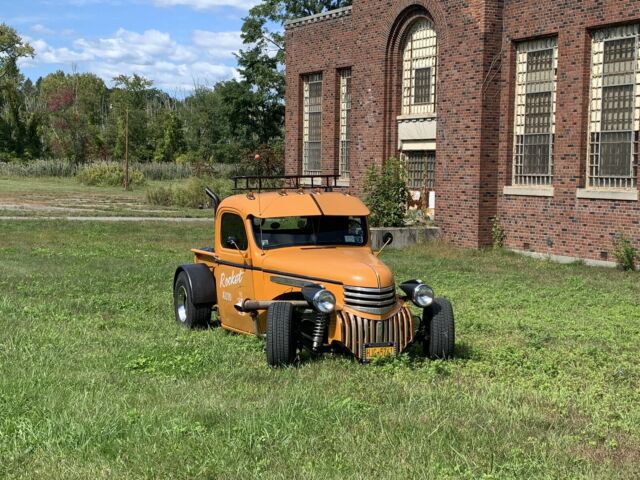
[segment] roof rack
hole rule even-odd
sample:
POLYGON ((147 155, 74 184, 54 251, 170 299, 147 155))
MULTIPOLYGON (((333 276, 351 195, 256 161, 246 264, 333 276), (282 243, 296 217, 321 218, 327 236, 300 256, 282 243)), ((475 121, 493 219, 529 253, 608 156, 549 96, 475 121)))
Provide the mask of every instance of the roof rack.
POLYGON ((280 176, 240 176, 232 177, 234 184, 233 191, 250 191, 254 192, 269 191, 292 190, 298 190, 306 188, 313 189, 321 189, 328 193, 336 188, 339 175, 284 175, 280 176))

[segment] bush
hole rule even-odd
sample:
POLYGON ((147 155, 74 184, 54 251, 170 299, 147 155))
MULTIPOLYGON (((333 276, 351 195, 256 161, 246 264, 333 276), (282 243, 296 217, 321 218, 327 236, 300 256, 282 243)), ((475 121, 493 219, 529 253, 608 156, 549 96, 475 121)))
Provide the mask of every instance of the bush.
MULTIPOLYGON (((76 177, 82 183, 86 185, 97 186, 124 186, 124 170, 121 164, 113 162, 101 162, 88 165, 79 170, 76 177)), ((137 186, 145 184, 145 176, 141 171, 135 168, 129 168, 129 182, 130 186, 137 186)))
POLYGON ((205 179, 191 177, 186 182, 169 186, 157 186, 149 187, 146 192, 146 200, 149 204, 164 206, 175 206, 189 208, 203 208, 210 204, 210 200, 204 191, 206 186, 210 187, 213 191, 217 193, 221 199, 228 197, 232 194, 232 184, 230 180, 222 178, 209 178, 205 179))
POLYGON ((505 236, 505 231, 498 216, 492 218, 492 230, 491 228, 492 244, 494 249, 499 249, 503 248, 506 235, 505 236))
POLYGON ((166 206, 172 205, 173 201, 173 193, 171 187, 159 186, 154 187, 148 187, 145 193, 146 202, 153 205, 166 206))
POLYGON ((180 207, 193 208, 201 208, 209 203, 209 199, 205 193, 206 182, 199 178, 193 177, 188 179, 185 183, 174 187, 172 196, 173 204, 180 207))
POLYGON ((379 170, 374 166, 367 170, 364 186, 365 194, 365 201, 371 212, 370 222, 372 227, 399 227, 404 226, 404 222, 409 192, 406 183, 406 172, 403 164, 398 158, 390 158, 379 170))
POLYGON ((636 260, 640 258, 638 252, 634 247, 630 239, 622 234, 618 234, 615 242, 613 254, 616 259, 618 267, 624 271, 634 271, 636 268, 636 260))

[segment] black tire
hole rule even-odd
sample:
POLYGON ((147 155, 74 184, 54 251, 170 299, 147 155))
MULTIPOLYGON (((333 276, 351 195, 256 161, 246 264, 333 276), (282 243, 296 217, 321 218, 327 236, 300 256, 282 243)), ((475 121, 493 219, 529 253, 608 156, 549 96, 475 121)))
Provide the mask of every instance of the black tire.
POLYGON ((212 305, 194 305, 192 292, 189 280, 185 272, 180 272, 176 279, 174 286, 174 310, 176 322, 181 326, 188 329, 204 328, 208 327, 211 321, 212 305))
POLYGON ((267 315, 267 333, 266 340, 267 362, 269 366, 276 367, 280 367, 289 365, 293 363, 296 357, 296 342, 294 326, 294 308, 289 302, 275 302, 268 308, 267 315))
POLYGON ((425 355, 431 359, 449 359, 454 355, 455 345, 455 325, 453 309, 451 304, 446 298, 436 298, 430 307, 425 308, 423 312, 423 320, 425 337, 423 341, 423 350, 425 355))

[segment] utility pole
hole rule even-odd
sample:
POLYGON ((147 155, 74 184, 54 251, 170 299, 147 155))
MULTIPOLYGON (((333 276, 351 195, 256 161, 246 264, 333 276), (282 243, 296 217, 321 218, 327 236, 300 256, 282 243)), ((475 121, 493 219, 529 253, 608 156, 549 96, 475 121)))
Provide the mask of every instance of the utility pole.
POLYGON ((128 149, 128 128, 129 110, 130 109, 126 108, 125 115, 125 167, 124 186, 125 190, 129 190, 129 172, 128 149))

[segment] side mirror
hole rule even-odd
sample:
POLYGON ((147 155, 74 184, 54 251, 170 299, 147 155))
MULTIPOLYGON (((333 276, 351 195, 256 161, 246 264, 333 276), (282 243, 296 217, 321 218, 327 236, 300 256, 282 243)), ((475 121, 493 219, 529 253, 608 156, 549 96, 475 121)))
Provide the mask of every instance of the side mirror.
POLYGON ((383 244, 381 248, 376 252, 375 253, 376 256, 379 256, 386 247, 392 243, 394 238, 392 234, 390 232, 386 232, 383 236, 382 241, 383 239, 383 244))
POLYGON ((235 248, 239 250, 238 241, 237 237, 233 236, 228 236, 225 242, 225 246, 228 248, 235 248))

